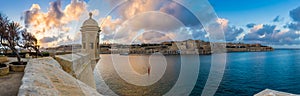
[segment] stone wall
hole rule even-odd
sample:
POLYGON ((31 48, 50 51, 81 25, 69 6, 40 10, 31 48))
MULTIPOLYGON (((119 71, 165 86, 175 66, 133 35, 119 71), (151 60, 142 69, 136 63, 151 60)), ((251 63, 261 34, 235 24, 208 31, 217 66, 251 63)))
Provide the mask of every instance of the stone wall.
POLYGON ((299 93, 298 95, 284 92, 277 91, 269 89, 266 89, 254 95, 255 96, 299 96, 299 93))
POLYGON ((100 96, 100 94, 93 88, 87 85, 66 72, 65 72, 57 61, 50 57, 45 58, 33 59, 29 61, 25 69, 25 73, 23 78, 22 79, 22 84, 19 90, 18 96, 22 96, 100 96))
POLYGON ((82 53, 78 53, 74 54, 58 55, 56 55, 55 58, 62 67, 63 70, 71 75, 75 78, 87 84, 88 85, 93 88, 96 88, 93 72, 93 70, 92 63, 90 59, 90 55, 82 53))
POLYGON ((0 63, 8 62, 9 61, 7 57, 5 56, 0 56, 0 63))

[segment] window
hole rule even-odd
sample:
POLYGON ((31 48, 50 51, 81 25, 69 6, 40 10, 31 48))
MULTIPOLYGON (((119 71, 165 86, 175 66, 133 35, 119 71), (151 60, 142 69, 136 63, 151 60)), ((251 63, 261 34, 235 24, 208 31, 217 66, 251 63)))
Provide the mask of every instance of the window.
POLYGON ((92 43, 90 43, 91 50, 92 49, 94 48, 94 44, 92 43))
POLYGON ((86 49, 86 44, 84 42, 82 46, 83 46, 83 49, 86 49))

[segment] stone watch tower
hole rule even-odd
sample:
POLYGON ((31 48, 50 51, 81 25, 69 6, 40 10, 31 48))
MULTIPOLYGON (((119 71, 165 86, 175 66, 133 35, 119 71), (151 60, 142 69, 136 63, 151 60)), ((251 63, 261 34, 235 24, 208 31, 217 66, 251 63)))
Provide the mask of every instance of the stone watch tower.
POLYGON ((101 29, 100 31, 100 27, 99 27, 97 22, 92 17, 92 13, 89 13, 90 18, 85 21, 84 22, 82 26, 80 32, 81 30, 82 40, 82 52, 84 53, 88 53, 90 56, 92 67, 92 69, 94 69, 96 64, 99 59, 100 59, 98 49, 99 51, 99 36, 101 29))

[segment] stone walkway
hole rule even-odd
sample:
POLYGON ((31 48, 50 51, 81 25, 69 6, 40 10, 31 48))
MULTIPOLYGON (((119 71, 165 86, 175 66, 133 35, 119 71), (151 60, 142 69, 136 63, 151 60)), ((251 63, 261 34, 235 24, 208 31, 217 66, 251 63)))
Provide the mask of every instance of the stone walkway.
POLYGON ((1 93, 0 91, 0 96, 17 96, 19 89, 19 88, 21 84, 21 80, 24 74, 24 72, 10 72, 8 75, 4 76, 0 76, 0 87, 1 93))
MULTIPOLYGON (((0 96, 17 96, 19 90, 20 84, 21 86, 21 81, 24 74, 24 72, 13 72, 11 70, 9 74, 4 76, 0 76, 0 87, 1 93, 0 91, 0 96)), ((8 57, 9 62, 6 62, 6 64, 9 64, 10 62, 17 61, 17 58, 8 57)), ((22 61, 27 61, 27 59, 23 58, 22 57, 22 61)))

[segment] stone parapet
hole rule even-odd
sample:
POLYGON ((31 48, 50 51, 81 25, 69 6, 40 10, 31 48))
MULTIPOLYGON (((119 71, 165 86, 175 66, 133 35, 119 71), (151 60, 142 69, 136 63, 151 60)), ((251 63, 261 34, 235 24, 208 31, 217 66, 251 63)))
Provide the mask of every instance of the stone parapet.
POLYGON ((276 90, 266 89, 254 95, 255 96, 300 96, 298 95, 289 93, 276 91, 274 91, 276 90))
POLYGON ((100 96, 100 94, 93 88, 87 85, 81 81, 75 78, 63 70, 59 63, 52 58, 50 57, 46 57, 48 58, 44 58, 34 59, 30 60, 27 65, 24 72, 25 72, 24 76, 22 79, 22 84, 19 90, 18 96, 22 96, 100 96))
POLYGON ((88 54, 82 53, 78 53, 74 54, 58 55, 56 55, 55 58, 62 67, 62 69, 77 79, 85 83, 91 87, 96 88, 95 85, 94 77, 93 72, 92 63, 88 54))

